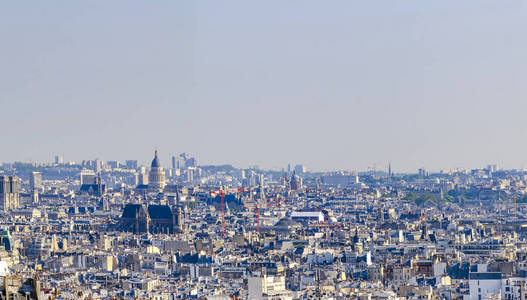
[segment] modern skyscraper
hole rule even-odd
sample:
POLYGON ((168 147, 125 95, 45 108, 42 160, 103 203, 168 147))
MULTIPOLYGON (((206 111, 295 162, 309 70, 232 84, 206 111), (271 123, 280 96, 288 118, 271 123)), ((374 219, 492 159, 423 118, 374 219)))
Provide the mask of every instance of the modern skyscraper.
POLYGON ((186 153, 181 153, 177 159, 176 164, 178 169, 179 168, 193 168, 197 167, 197 160, 193 157, 186 153))
POLYGON ((96 173, 100 173, 102 171, 103 167, 103 162, 101 160, 97 159, 95 161, 95 171, 96 173))
POLYGON ((137 169, 138 167, 138 161, 136 160, 126 160, 126 167, 129 169, 137 169))
POLYGON ((39 172, 32 172, 30 176, 30 190, 32 191, 36 189, 36 190, 40 190, 42 186, 42 174, 39 172))
POLYGON ((63 164, 63 157, 60 155, 56 155, 55 158, 55 164, 63 164))
POLYGON ((148 185, 148 175, 146 173, 140 172, 142 173, 137 173, 135 174, 136 178, 136 182, 135 180, 136 185, 148 185))
POLYGON ((297 165, 296 165, 294 169, 296 174, 302 174, 306 173, 307 169, 305 166, 306 165, 299 164, 297 165))
POLYGON ((95 184, 96 180, 96 175, 94 171, 90 170, 82 170, 80 173, 80 184, 82 185, 91 184, 95 184))

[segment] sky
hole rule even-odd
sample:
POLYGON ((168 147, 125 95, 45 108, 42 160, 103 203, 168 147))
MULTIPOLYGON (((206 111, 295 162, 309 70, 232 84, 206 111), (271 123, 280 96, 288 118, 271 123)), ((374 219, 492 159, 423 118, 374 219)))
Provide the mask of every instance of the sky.
POLYGON ((492 163, 504 168, 527 168, 527 83, 527 2, 502 0, 390 1, 245 1, 122 1, 50 1, 2 1, 0 8, 0 161, 51 161, 56 154, 62 154, 67 162, 89 159, 150 161, 158 148, 162 163, 168 167, 170 156, 183 152, 192 153, 201 164, 231 164, 238 167, 257 165, 263 168, 281 169, 289 164, 304 164, 310 170, 385 170, 390 161, 395 172, 414 172, 421 167, 430 170, 483 167, 492 163))

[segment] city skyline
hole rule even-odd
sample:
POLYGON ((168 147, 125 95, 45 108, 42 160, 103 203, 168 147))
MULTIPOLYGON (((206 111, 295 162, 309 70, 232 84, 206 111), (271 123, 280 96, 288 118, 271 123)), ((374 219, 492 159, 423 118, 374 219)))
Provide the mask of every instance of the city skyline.
POLYGON ((527 300, 527 133, 524 129, 527 68, 527 2, 503 0, 430 1, 334 0, 249 1, 237 0, 162 1, 122 0, 62 1, 0 1, 0 299, 27 300, 95 299, 298 300, 317 299, 348 300, 527 300))
MULTIPOLYGON (((384 165, 378 165, 374 164, 365 169, 329 169, 321 170, 313 169, 301 162, 291 162, 284 166, 273 168, 269 168, 263 167, 257 164, 251 164, 247 166, 241 166, 231 163, 196 163, 195 167, 222 166, 228 165, 236 169, 257 169, 269 171, 282 171, 293 172, 296 167, 301 167, 307 170, 303 172, 314 173, 349 172, 371 172, 373 171, 390 174, 415 174, 425 170, 428 173, 439 173, 445 171, 450 172, 454 171, 481 170, 491 168, 494 170, 523 170, 519 167, 507 169, 495 163, 490 163, 472 168, 459 168, 447 169, 445 168, 437 170, 420 167, 414 170, 397 170, 393 168, 392 162, 388 162, 384 165)), ((124 166, 130 161, 136 162, 138 166, 148 167, 151 162, 149 159, 128 158, 120 159, 102 159, 98 157, 92 158, 84 158, 80 160, 75 160, 65 159, 63 154, 58 154, 48 160, 40 161, 0 161, 0 165, 5 164, 26 163, 45 166, 68 164, 84 165, 86 163, 99 161, 105 164, 117 162, 124 166)), ((166 161, 156 148, 155 153, 155 157, 159 156, 159 160, 162 168, 166 170, 173 169, 172 164, 178 161, 182 161, 184 155, 188 156, 194 162, 201 161, 188 152, 177 153, 173 153, 168 156, 166 161)))

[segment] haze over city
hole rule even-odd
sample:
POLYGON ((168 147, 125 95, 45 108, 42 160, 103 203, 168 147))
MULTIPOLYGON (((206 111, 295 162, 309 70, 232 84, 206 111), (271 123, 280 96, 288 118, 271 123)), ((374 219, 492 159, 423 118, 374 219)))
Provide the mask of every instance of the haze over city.
POLYGON ((1 115, 2 137, 11 146, 0 148, 1 161, 49 161, 54 154, 62 153, 68 161, 85 158, 118 159, 149 156, 156 147, 165 162, 175 150, 195 153, 204 164, 227 163, 242 167, 256 164, 266 168, 280 168, 289 163, 303 163, 313 170, 385 168, 389 160, 400 171, 414 171, 421 166, 433 170, 480 167, 493 162, 507 168, 520 168, 526 165, 525 149, 527 145, 523 121, 527 105, 525 100, 526 50, 527 9, 522 1, 389 1, 335 1, 330 4, 317 1, 268 1, 257 3, 241 1, 190 1, 186 2, 106 1, 74 2, 49 1, 29 4, 18 1, 0 3, 0 66, 0 93, 1 115))

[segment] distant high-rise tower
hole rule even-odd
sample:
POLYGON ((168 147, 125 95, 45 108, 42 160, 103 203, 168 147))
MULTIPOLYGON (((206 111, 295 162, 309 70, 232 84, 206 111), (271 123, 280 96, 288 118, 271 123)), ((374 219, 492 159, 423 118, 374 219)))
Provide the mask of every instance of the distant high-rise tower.
POLYGON ((162 167, 159 159, 157 150, 156 149, 154 159, 152 160, 150 173, 149 174, 149 188, 153 191, 161 191, 164 189, 165 185, 165 173, 162 167))
POLYGON ((101 160, 97 159, 95 161, 95 171, 96 173, 100 173, 102 171, 103 167, 103 162, 101 160))
POLYGON ((388 176, 391 177, 392 177, 392 173, 391 164, 389 161, 388 172, 388 176))
POLYGON ((30 189, 31 191, 36 189, 39 190, 41 189, 42 185, 42 174, 39 172, 32 172, 30 176, 30 189))
POLYGON ((80 183, 81 185, 85 185, 87 184, 91 185, 96 183, 96 175, 94 171, 90 170, 82 170, 80 173, 80 183))
POLYGON ((136 160, 126 160, 126 167, 129 169, 137 169, 138 167, 138 161, 136 160))
POLYGON ((303 174, 306 173, 307 169, 304 165, 300 164, 296 165, 294 169, 295 173, 299 174, 303 174))
POLYGON ((194 178, 194 170, 190 169, 188 169, 187 172, 187 182, 193 182, 194 178))
POLYGON ((14 176, 8 176, 2 175, 4 176, 0 176, 0 209, 6 212, 18 208, 19 200, 19 185, 18 178, 14 176))
POLYGON ((32 172, 30 176, 30 192, 32 193, 32 197, 33 203, 38 204, 39 200, 39 191, 42 187, 42 174, 39 172, 32 172))
POLYGON ((140 173, 136 173, 136 179, 135 184, 138 185, 148 185, 148 175, 146 173, 142 172, 140 173))
POLYGON ((62 155, 56 155, 55 158, 55 164, 63 164, 63 159, 62 155))
POLYGON ((32 190, 32 200, 34 204, 38 204, 39 203, 39 199, 38 188, 37 190, 36 188, 32 190))

